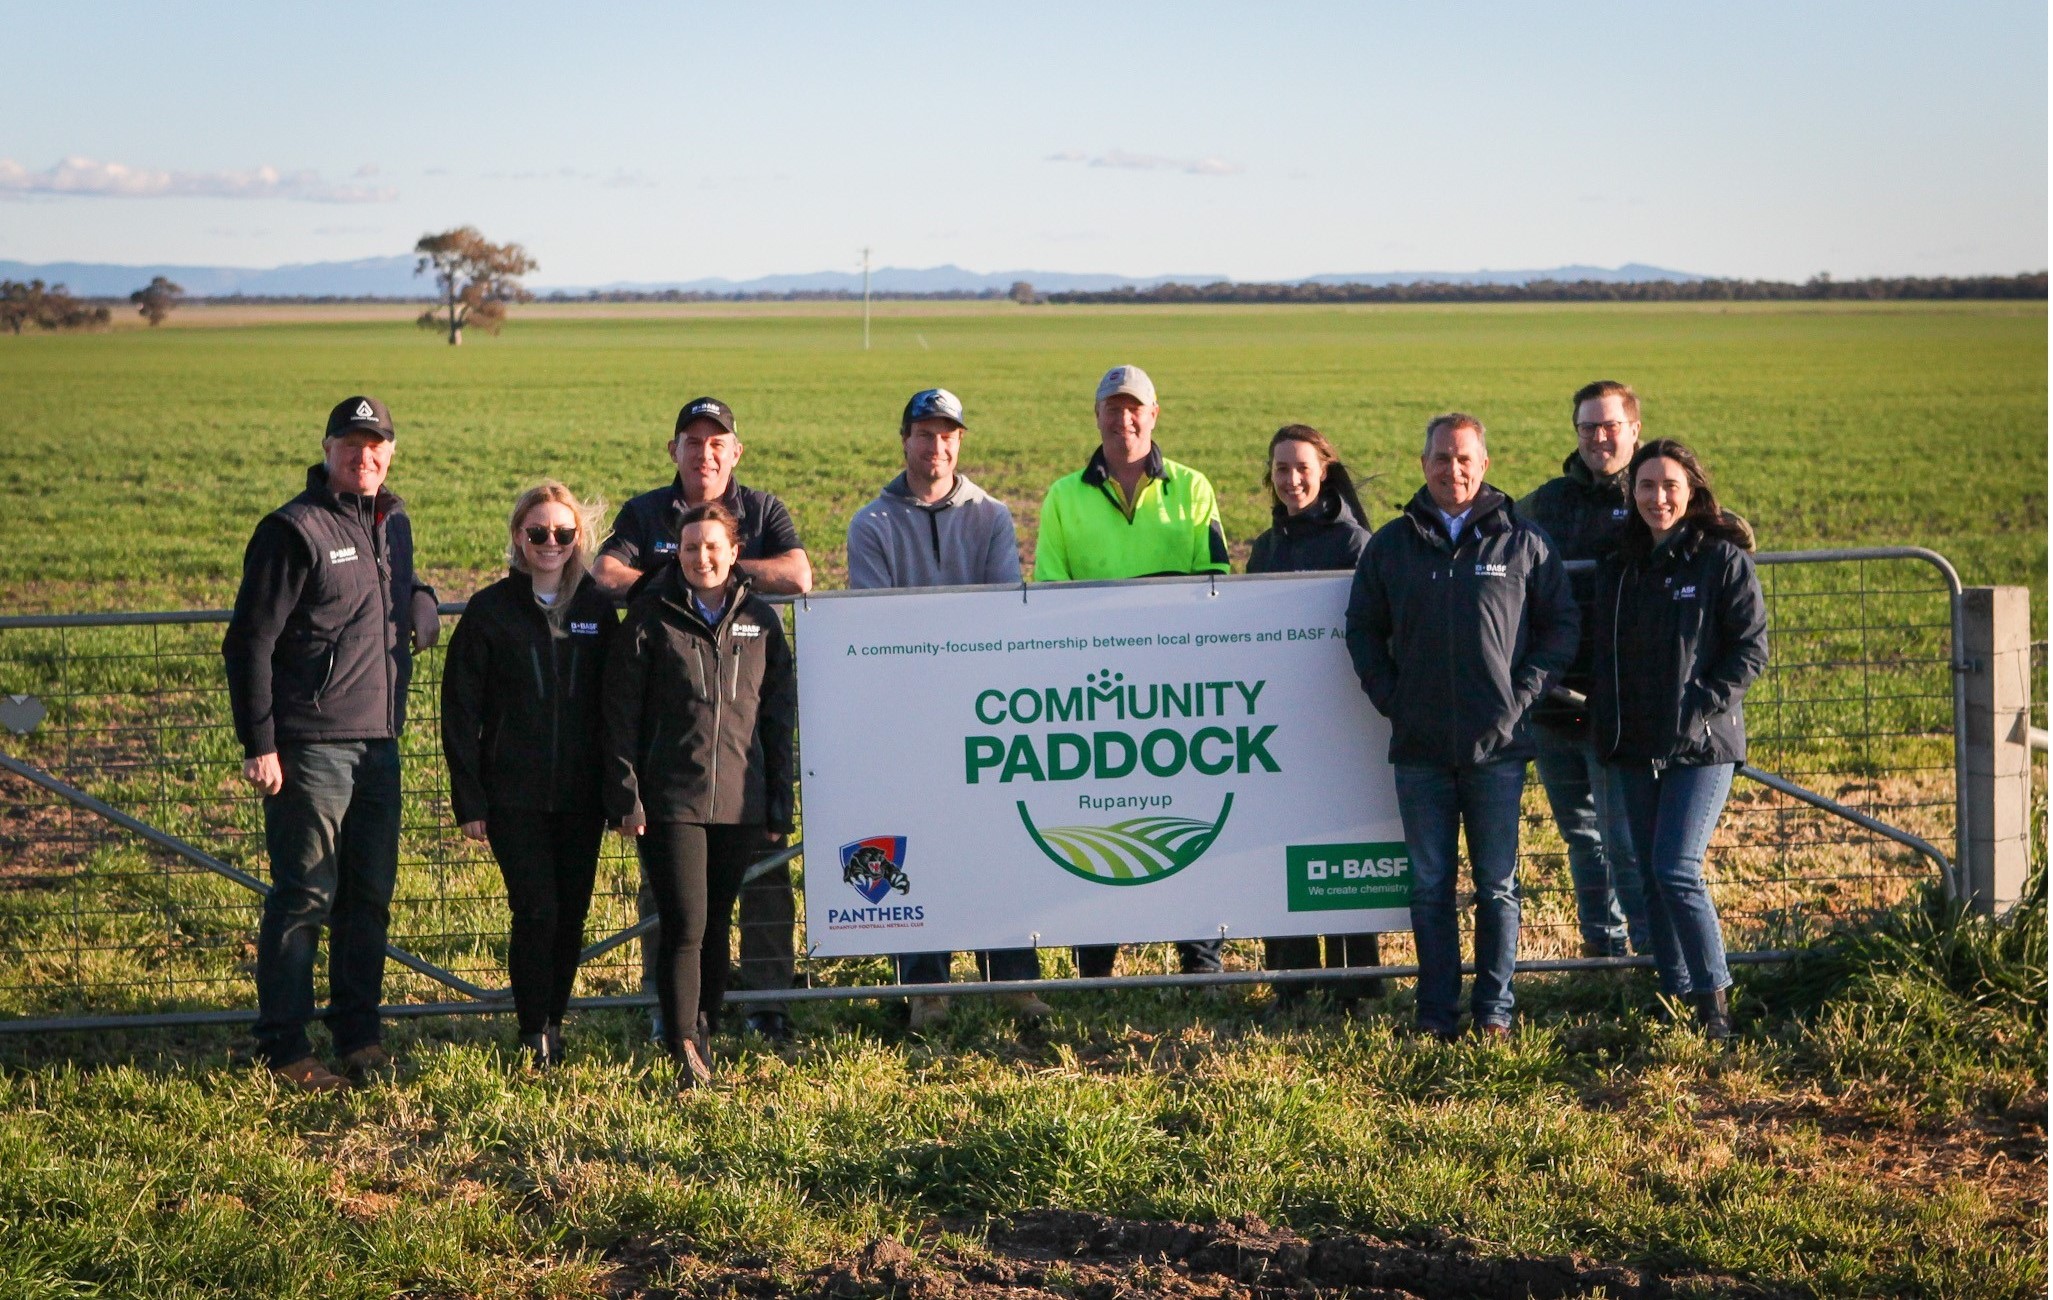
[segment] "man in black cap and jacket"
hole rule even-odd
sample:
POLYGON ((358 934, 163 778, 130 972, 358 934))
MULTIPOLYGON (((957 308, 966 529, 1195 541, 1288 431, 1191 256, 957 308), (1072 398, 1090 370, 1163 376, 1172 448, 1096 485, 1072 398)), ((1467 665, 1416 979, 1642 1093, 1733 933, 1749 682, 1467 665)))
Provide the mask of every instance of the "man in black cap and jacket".
POLYGON ((389 906, 396 875, 401 793, 399 749, 412 654, 433 644, 439 632, 435 593, 415 577, 411 527, 402 501, 383 487, 395 446, 395 428, 383 402, 359 394, 338 404, 327 419, 323 463, 308 468, 306 490, 260 521, 245 551, 243 577, 223 645, 234 724, 245 754, 243 777, 264 796, 265 837, 274 884, 264 903, 257 951, 257 1044, 268 1066, 284 1081, 306 1090, 338 1089, 346 1082, 314 1056, 305 1027, 314 1016, 313 963, 322 925, 330 927, 330 1034, 345 1075, 356 1080, 391 1064, 381 1044, 380 1014, 389 906))
MULTIPOLYGON (((812 589, 812 567, 786 505, 773 493, 740 485, 733 476, 744 450, 733 409, 714 396, 690 399, 678 412, 667 450, 677 472, 671 484, 632 497, 621 507, 593 565, 592 576, 604 591, 623 600, 665 565, 675 565, 679 515, 689 506, 716 500, 740 521, 741 537, 737 567, 747 574, 756 593, 801 595, 812 589)), ((739 899, 740 963, 736 987, 749 990, 789 989, 794 982, 796 906, 789 866, 780 865, 744 885, 739 899)), ((786 1008, 776 1003, 754 1003, 745 1026, 774 1040, 789 1039, 793 1030, 786 1008)), ((655 941, 643 941, 644 988, 655 988, 655 941)), ((644 880, 637 899, 639 915, 649 917, 657 910, 654 894, 644 880)), ((654 1038, 662 1039, 659 1010, 654 1038)))
MULTIPOLYGON (((1622 805, 1591 742, 1586 708, 1549 696, 1533 709, 1534 764, 1567 851, 1584 956, 1625 957, 1628 943, 1641 954, 1651 951, 1651 933, 1622 805)), ((1633 506, 1627 468, 1640 443, 1640 404, 1632 387, 1610 379, 1585 384, 1570 400, 1578 444, 1562 463, 1563 472, 1518 502, 1518 513, 1547 532, 1563 562, 1600 561, 1615 553, 1633 506)), ((1560 685, 1586 698, 1591 694, 1589 630, 1595 575, 1593 568, 1570 573, 1585 635, 1560 685)))
POLYGON ((1488 461, 1484 427, 1476 418, 1455 411, 1429 421, 1421 462, 1427 482, 1399 517, 1374 533, 1357 567, 1346 613, 1346 641, 1363 689, 1393 728, 1389 751, 1412 870, 1412 919, 1418 959, 1418 1029, 1445 1039, 1456 1034, 1461 974, 1455 898, 1458 834, 1465 831, 1476 902, 1473 1027, 1492 1037, 1510 1033, 1520 906, 1516 889, 1519 807, 1526 763, 1533 753, 1526 715, 1574 658, 1579 616, 1566 574, 1546 534, 1517 515, 1508 496, 1484 482, 1488 461))

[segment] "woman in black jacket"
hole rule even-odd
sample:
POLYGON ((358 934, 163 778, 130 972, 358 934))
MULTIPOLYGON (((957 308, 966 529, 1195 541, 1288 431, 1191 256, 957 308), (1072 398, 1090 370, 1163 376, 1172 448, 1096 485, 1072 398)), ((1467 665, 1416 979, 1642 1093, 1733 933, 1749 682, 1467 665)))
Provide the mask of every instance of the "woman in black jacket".
POLYGON ((740 547, 740 524, 728 510, 710 501, 682 511, 676 564, 663 567, 633 600, 608 662, 603 690, 607 814, 624 835, 635 835, 644 874, 656 897, 660 926, 656 972, 666 1050, 677 1060, 683 1085, 703 1084, 711 1078, 710 1035, 717 1027, 727 979, 732 905, 746 869, 792 829, 792 741, 797 707, 792 659, 777 611, 748 591, 745 575, 733 565, 740 547))
POLYGON ((563 1059, 562 1022, 575 979, 604 823, 599 775, 599 685, 617 620, 610 602, 588 577, 597 507, 584 505, 563 484, 547 481, 520 495, 511 514, 508 575, 472 597, 450 640, 441 686, 441 730, 455 818, 467 839, 488 842, 503 874, 512 914, 508 962, 523 1054, 538 1069, 563 1059))
MULTIPOLYGON (((1248 574, 1319 571, 1353 571, 1369 539, 1366 516, 1348 472, 1324 434, 1308 425, 1292 424, 1277 430, 1268 446, 1269 467, 1262 483, 1272 499, 1272 526, 1253 541, 1248 574)), ((1319 935, 1264 939, 1264 968, 1271 970, 1309 970, 1321 966, 1319 935)), ((1325 936, 1325 965, 1332 968, 1372 966, 1380 964, 1378 936, 1371 934, 1325 936)), ((1360 999, 1381 996, 1381 980, 1358 978, 1331 981, 1325 985, 1343 1010, 1352 1010, 1360 999)), ((1278 984, 1273 1009, 1285 1015, 1301 1005, 1311 986, 1304 983, 1278 984)))
POLYGON ((1768 662, 1765 600, 1751 559, 1752 535, 1743 521, 1719 508, 1707 476, 1694 455, 1681 443, 1665 438, 1642 446, 1628 469, 1635 503, 1617 554, 1601 562, 1594 605, 1592 739, 1618 781, 1642 878, 1663 992, 1690 1001, 1709 1037, 1725 1040, 1733 1031, 1725 992, 1731 983, 1717 911, 1703 880, 1702 862, 1746 749, 1742 696, 1768 662))

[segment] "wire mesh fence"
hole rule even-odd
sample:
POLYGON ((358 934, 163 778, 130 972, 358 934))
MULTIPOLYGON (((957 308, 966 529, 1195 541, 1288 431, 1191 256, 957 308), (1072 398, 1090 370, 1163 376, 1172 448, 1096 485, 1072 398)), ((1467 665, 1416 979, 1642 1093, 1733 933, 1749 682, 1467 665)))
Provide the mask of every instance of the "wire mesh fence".
MULTIPOLYGON (((1771 665, 1747 696, 1752 765, 1951 851, 1956 793, 1950 573, 1913 554, 1760 556, 1771 627, 1771 665)), ((0 1024, 83 1016, 135 1016, 252 1008, 258 895, 244 885, 118 825, 25 776, 0 770, 0 1024)), ((219 655, 225 612, 0 618, 0 752, 257 879, 266 878, 260 801, 242 781, 219 655)), ((1933 865, 1903 844, 1759 782, 1739 781, 1706 868, 1734 952, 1785 947, 1896 902, 1933 875, 1933 865)), ((420 1005, 505 988, 509 916, 498 871, 486 848, 461 838, 452 822, 437 730, 440 651, 418 659, 402 746, 406 796, 390 941, 429 969, 388 966, 387 1000, 420 1005)), ((1521 959, 1578 958, 1584 946, 1565 849, 1537 780, 1529 783, 1524 810, 1521 959)), ((599 941, 637 923, 638 867, 626 842, 609 835, 603 850, 587 935, 599 941)), ((890 959, 806 959, 801 908, 795 981, 855 990, 895 982, 890 959)), ((580 997, 638 995, 643 985, 639 945, 629 941, 587 961, 578 980, 580 997)), ((1128 949, 1121 972, 1138 976, 1176 968, 1172 945, 1128 949)), ((1259 942, 1235 939, 1226 946, 1229 970, 1260 967, 1259 942)), ((1383 962, 1411 962, 1409 934, 1384 935, 1383 962)), ((1047 975, 1072 973, 1067 948, 1040 954, 1047 975)), ((958 978, 976 978, 967 955, 958 955, 958 978)), ((803 890, 803 859, 789 873, 803 890)), ((753 921, 767 932, 790 924, 753 921)))

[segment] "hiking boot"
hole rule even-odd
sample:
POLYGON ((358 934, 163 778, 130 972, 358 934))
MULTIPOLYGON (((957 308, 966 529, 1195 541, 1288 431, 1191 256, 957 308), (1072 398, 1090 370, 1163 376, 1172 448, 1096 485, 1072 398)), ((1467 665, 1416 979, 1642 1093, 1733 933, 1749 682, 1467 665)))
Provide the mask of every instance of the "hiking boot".
POLYGON ((546 1032, 535 1034, 523 1034, 519 1036, 519 1046, 522 1063, 528 1070, 541 1071, 548 1069, 553 1063, 551 1059, 548 1036, 546 1032))
POLYGON ((1055 1013, 1053 1008, 1035 994, 1024 991, 999 995, 999 1002, 1019 1018, 1029 1022, 1042 1020, 1052 1017, 1055 1013))
POLYGON ((915 1033, 938 1027, 946 1022, 950 1013, 948 999, 942 997, 916 996, 909 999, 909 1028, 915 1033))
POLYGON ((1707 1039, 1715 1043, 1729 1042, 1735 1035, 1727 998, 1726 990, 1720 989, 1709 993, 1691 995, 1690 1000, 1695 1010, 1697 1019, 1707 1039))
POLYGON ((344 1090, 349 1086, 347 1080, 332 1071, 316 1057, 310 1055, 285 1065, 270 1067, 274 1077, 300 1091, 315 1093, 344 1090))
POLYGON ((353 1050, 343 1055, 340 1061, 343 1075, 353 1084, 361 1086, 380 1078, 390 1075, 396 1068, 395 1059, 379 1044, 373 1043, 353 1050))

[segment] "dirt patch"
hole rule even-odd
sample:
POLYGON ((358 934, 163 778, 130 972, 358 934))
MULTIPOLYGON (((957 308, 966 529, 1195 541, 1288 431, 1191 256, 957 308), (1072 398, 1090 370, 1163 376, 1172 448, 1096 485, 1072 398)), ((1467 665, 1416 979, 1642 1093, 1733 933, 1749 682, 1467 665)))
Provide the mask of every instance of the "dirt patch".
POLYGON ((53 889, 74 878, 82 869, 92 847, 91 835, 75 822, 71 806, 40 787, 9 772, 0 772, 0 890, 53 889))
POLYGON ((875 1239, 859 1252, 798 1277, 776 1272, 765 1261, 750 1259, 709 1267, 668 1254, 646 1240, 623 1243, 607 1256, 615 1267, 608 1294, 621 1297, 680 1295, 818 1298, 822 1300, 983 1300, 1026 1295, 1105 1300, 1142 1295, 1258 1300, 1327 1296, 1366 1300, 1436 1300, 1441 1297, 1483 1300, 1544 1300, 1599 1295, 1637 1300, 1671 1297, 1761 1298, 1789 1294, 1726 1277, 1659 1274, 1571 1255, 1486 1256, 1471 1242, 1441 1233, 1394 1241, 1356 1234, 1306 1238, 1252 1218, 1211 1225, 1126 1220, 1079 1212, 1044 1209, 989 1227, 987 1250, 970 1255, 944 1249, 916 1252, 891 1239, 875 1239), (693 1278, 684 1291, 650 1288, 647 1278, 671 1271, 693 1278))

